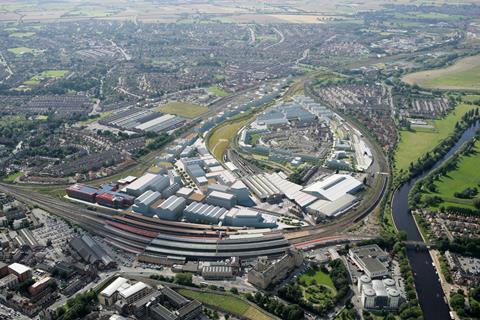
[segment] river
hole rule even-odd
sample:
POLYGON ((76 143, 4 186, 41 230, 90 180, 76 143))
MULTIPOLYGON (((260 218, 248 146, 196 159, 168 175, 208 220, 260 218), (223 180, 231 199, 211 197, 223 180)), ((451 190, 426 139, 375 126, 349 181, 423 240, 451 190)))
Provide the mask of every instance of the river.
MULTIPOLYGON (((439 278, 435 271, 432 259, 428 251, 409 249, 407 255, 414 273, 414 278, 420 305, 424 314, 424 319, 429 320, 437 320, 450 319, 448 304, 446 302, 439 278)), ((426 176, 432 170, 439 166, 456 152, 460 148, 462 144, 474 137, 475 133, 480 127, 480 121, 478 121, 463 133, 459 140, 444 157, 437 161, 433 167, 419 176, 400 186, 394 194, 392 202, 393 219, 398 230, 402 230, 406 232, 408 241, 423 241, 419 231, 416 226, 413 216, 409 214, 408 197, 409 192, 416 182, 426 176)))

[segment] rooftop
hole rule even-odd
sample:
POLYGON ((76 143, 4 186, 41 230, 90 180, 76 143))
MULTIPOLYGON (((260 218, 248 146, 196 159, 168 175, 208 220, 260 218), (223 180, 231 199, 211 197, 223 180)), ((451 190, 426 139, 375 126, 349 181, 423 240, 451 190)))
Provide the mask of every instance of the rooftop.
POLYGON ((16 263, 12 263, 14 264, 9 265, 9 268, 15 272, 15 273, 22 274, 26 272, 31 271, 31 268, 22 264, 16 263))

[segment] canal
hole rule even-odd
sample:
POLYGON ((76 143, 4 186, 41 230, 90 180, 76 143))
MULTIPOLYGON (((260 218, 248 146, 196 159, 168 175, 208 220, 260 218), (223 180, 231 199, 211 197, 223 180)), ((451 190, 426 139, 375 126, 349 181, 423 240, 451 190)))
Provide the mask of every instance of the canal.
MULTIPOLYGON (((420 305, 424 314, 424 319, 429 320, 437 320, 450 319, 449 308, 444 296, 438 275, 436 274, 432 259, 428 251, 410 249, 406 251, 414 274, 415 285, 418 293, 420 305)), ((407 240, 412 241, 423 241, 420 233, 416 226, 413 216, 409 213, 408 198, 409 192, 416 182, 426 176, 432 170, 439 166, 456 152, 460 148, 462 144, 474 137, 476 132, 480 127, 480 122, 477 122, 465 131, 459 140, 450 150, 446 155, 436 162, 434 166, 428 171, 400 186, 396 191, 393 197, 392 204, 393 219, 397 229, 405 231, 407 235, 407 240)))

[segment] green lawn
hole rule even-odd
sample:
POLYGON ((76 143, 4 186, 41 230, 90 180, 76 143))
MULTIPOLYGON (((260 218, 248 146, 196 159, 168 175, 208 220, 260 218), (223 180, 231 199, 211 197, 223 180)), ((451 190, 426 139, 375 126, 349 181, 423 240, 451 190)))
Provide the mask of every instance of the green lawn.
POLYGON ((229 93, 221 88, 217 85, 214 85, 208 88, 208 90, 212 93, 220 97, 225 97, 229 95, 229 93))
POLYGON ((157 110, 164 113, 173 114, 181 117, 188 118, 195 118, 207 112, 208 111, 208 107, 190 103, 186 102, 171 102, 161 106, 157 110))
POLYGON ((300 276, 299 275, 299 280, 304 281, 309 287, 314 279, 317 284, 318 285, 322 285, 327 287, 333 291, 336 294, 336 290, 333 282, 330 276, 326 273, 320 270, 318 271, 312 270, 314 269, 309 269, 308 271, 300 276))
POLYGON ((475 187, 479 188, 480 178, 480 172, 479 168, 480 164, 480 141, 477 141, 475 145, 475 153, 467 156, 462 156, 458 163, 457 168, 453 171, 450 172, 445 176, 434 182, 438 189, 436 193, 429 193, 433 195, 441 196, 444 201, 441 205, 446 207, 449 206, 459 206, 474 209, 473 203, 473 199, 461 199, 454 196, 455 192, 461 192, 468 187, 475 187))
POLYGON ((333 304, 333 298, 336 294, 336 290, 332 280, 328 274, 320 270, 317 270, 310 268, 296 279, 296 283, 301 286, 304 298, 315 306, 327 306, 333 304))
POLYGON ((473 105, 460 104, 443 119, 432 121, 435 128, 434 130, 428 130, 408 131, 404 130, 400 131, 400 141, 395 156, 395 163, 397 172, 402 169, 407 170, 411 162, 415 162, 420 157, 432 149, 453 132, 455 125, 467 111, 477 108, 473 105))
POLYGON ((466 95, 462 97, 462 100, 466 102, 470 102, 471 103, 476 101, 480 101, 480 95, 466 95))
POLYGON ((242 299, 232 296, 228 295, 224 295, 207 292, 202 292, 185 289, 178 289, 179 293, 184 296, 191 299, 195 299, 207 305, 217 307, 227 312, 245 317, 248 319, 257 320, 268 320, 272 319, 272 318, 260 310, 250 305, 242 299))
POLYGON ((445 68, 427 70, 408 74, 402 77, 402 80, 410 84, 417 84, 420 86, 428 88, 435 88, 447 90, 480 90, 480 55, 476 55, 460 59, 452 65, 445 68))
POLYGON ((227 149, 231 140, 234 138, 239 130, 250 121, 251 117, 249 117, 236 121, 230 121, 223 124, 213 129, 213 133, 209 137, 207 141, 207 147, 217 160, 223 162, 223 155, 227 149))
POLYGON ((34 76, 30 79, 26 81, 23 82, 23 84, 33 86, 37 85, 41 83, 42 79, 49 78, 61 78, 65 76, 68 72, 68 70, 46 70, 34 76))
POLYGON ((36 50, 31 48, 25 47, 17 47, 15 48, 9 48, 8 51, 16 55, 16 56, 20 56, 27 53, 32 53, 36 50))
POLYGON ((23 174, 20 170, 19 172, 15 172, 10 174, 2 179, 3 181, 8 183, 12 183, 19 177, 23 175, 23 174))
POLYGON ((22 38, 26 38, 31 37, 35 35, 35 32, 14 32, 9 35, 11 37, 22 38))

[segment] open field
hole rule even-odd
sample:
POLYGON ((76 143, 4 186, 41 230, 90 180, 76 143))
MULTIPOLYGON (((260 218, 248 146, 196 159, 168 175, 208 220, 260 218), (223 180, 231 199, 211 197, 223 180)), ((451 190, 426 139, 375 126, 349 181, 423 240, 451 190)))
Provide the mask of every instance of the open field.
POLYGON ((68 72, 68 70, 46 70, 34 76, 30 79, 24 82, 23 84, 28 85, 36 85, 40 84, 43 79, 48 78, 60 78, 65 76, 68 72))
POLYGON ((35 52, 35 49, 30 48, 26 47, 18 47, 14 48, 9 48, 8 51, 18 56, 28 53, 32 53, 35 52))
POLYGON ((474 209, 473 203, 473 199, 461 199, 454 196, 456 192, 461 192, 467 188, 479 187, 480 179, 480 172, 479 168, 480 160, 480 141, 477 141, 475 145, 475 152, 467 156, 462 156, 458 163, 457 167, 454 171, 450 171, 447 175, 434 182, 438 192, 433 193, 429 193, 440 197, 445 201, 439 205, 446 206, 459 206, 474 209))
POLYGON ((452 90, 480 90, 480 55, 476 55, 458 60, 455 64, 446 68, 429 70, 408 74, 401 78, 402 80, 410 84, 417 84, 422 87, 452 90))
POLYGON ((33 32, 14 32, 9 35, 11 37, 22 38, 26 38, 34 36, 36 34, 33 32))
POLYGON ((225 97, 229 95, 229 93, 222 89, 217 85, 213 85, 208 88, 208 92, 209 91, 214 94, 220 97, 225 97))
POLYGON ((158 111, 179 116, 186 118, 195 118, 207 112, 208 111, 208 107, 203 106, 186 102, 170 102, 158 108, 158 111))
POLYGON ((201 292, 190 290, 184 289, 180 289, 179 293, 187 297, 192 299, 196 299, 204 304, 212 306, 217 307, 227 312, 242 316, 249 319, 256 320, 268 320, 272 318, 258 309, 250 305, 246 302, 240 299, 233 296, 210 293, 211 292, 201 292))
POLYGON ((239 130, 251 120, 251 116, 237 121, 229 121, 215 128, 207 141, 207 146, 210 151, 218 161, 223 162, 223 155, 228 147, 230 142, 236 135, 239 130))
POLYGON ((400 131, 400 139, 395 156, 395 160, 396 170, 407 170, 411 162, 415 162, 420 156, 431 150, 444 139, 452 133, 456 124, 467 111, 477 108, 474 105, 460 104, 443 119, 433 121, 434 130, 414 130, 408 131, 404 130, 400 131))

